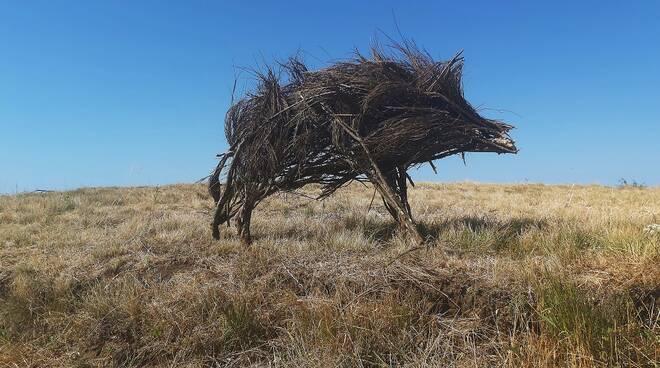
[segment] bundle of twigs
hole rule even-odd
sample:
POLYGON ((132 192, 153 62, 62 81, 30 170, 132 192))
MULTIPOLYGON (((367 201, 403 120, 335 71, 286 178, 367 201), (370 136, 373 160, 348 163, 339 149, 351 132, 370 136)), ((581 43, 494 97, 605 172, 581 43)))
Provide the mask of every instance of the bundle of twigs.
POLYGON ((413 184, 406 172, 409 168, 454 154, 469 152, 516 153, 516 147, 507 134, 512 126, 481 117, 463 96, 461 81, 463 59, 459 54, 447 61, 437 62, 410 43, 393 45, 394 52, 389 56, 379 47, 372 47, 370 58, 357 52, 355 59, 338 63, 321 70, 309 71, 299 59, 293 58, 280 66, 287 78, 282 78, 272 68, 258 74, 259 82, 257 89, 231 106, 226 117, 225 132, 230 148, 223 154, 209 181, 210 191, 218 205, 212 226, 214 238, 219 238, 219 226, 237 215, 238 232, 243 241, 250 242, 249 227, 251 212, 262 199, 278 191, 291 191, 310 183, 322 184, 321 198, 327 197, 340 187, 354 180, 372 182, 380 194, 387 209, 399 224, 422 241, 413 223, 407 197, 407 181, 413 184), (226 172, 226 181, 221 191, 220 176, 226 172))

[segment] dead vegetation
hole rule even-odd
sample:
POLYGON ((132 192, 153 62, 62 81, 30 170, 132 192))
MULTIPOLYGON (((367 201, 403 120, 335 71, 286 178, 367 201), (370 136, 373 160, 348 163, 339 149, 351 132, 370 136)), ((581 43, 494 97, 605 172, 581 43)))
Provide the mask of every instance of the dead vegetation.
POLYGON ((209 189, 217 204, 212 227, 213 238, 220 238, 219 227, 236 216, 236 225, 241 239, 246 243, 251 242, 250 227, 252 211, 262 200, 277 192, 291 192, 309 184, 320 185, 319 198, 326 198, 340 188, 355 181, 372 183, 393 219, 420 244, 424 240, 414 224, 407 194, 408 183, 412 184, 408 169, 427 163, 434 167, 432 161, 449 156, 469 152, 517 153, 517 149, 507 133, 512 127, 504 123, 482 117, 464 98, 461 83, 463 59, 460 54, 447 61, 436 61, 409 41, 389 47, 390 53, 378 46, 372 47, 370 57, 357 52, 354 60, 338 62, 320 70, 310 71, 300 59, 294 58, 282 64, 280 73, 272 69, 256 73, 258 85, 255 91, 233 104, 225 117, 225 135, 230 147, 220 160, 209 181, 209 189), (220 185, 220 175, 227 175, 224 184, 220 185))
MULTIPOLYGON (((409 192, 411 204, 419 209, 419 231, 433 240, 429 247, 411 249, 410 240, 395 233, 396 226, 385 207, 377 204, 366 214, 374 190, 353 184, 321 203, 290 194, 271 196, 254 214, 254 244, 249 248, 242 247, 235 232, 224 232, 220 242, 208 239, 207 219, 214 211, 202 186, 185 185, 154 188, 96 189, 0 197, 0 366, 62 367, 67 366, 263 366, 554 367, 657 366, 659 357, 660 235, 643 230, 659 220, 660 192, 657 188, 609 188, 593 186, 485 185, 467 184, 421 184, 409 192)), ((316 188, 302 188, 311 194, 316 188)))

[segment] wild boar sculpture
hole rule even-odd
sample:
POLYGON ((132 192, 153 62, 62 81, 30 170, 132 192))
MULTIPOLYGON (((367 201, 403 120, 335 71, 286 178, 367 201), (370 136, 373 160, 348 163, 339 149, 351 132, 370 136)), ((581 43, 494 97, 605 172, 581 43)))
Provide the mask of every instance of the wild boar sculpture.
POLYGON ((517 148, 508 133, 512 125, 482 117, 464 98, 461 81, 463 61, 460 53, 448 61, 437 61, 411 43, 394 44, 388 52, 377 46, 372 47, 370 57, 356 52, 355 59, 336 63, 324 69, 310 71, 297 57, 281 64, 278 73, 272 67, 258 74, 258 84, 255 90, 233 104, 225 116, 225 135, 230 148, 219 157, 219 162, 209 179, 209 191, 216 203, 211 235, 218 240, 220 226, 234 217, 240 239, 245 243, 251 243, 250 228, 251 213, 260 201, 274 193, 292 191, 311 183, 321 185, 319 199, 325 198, 352 181, 371 182, 382 198, 385 207, 399 225, 417 241, 424 241, 414 223, 408 201, 407 184, 414 185, 407 171, 412 167, 428 163, 435 169, 433 161, 447 156, 469 152, 517 153, 517 148), (221 175, 227 175, 223 185, 220 181, 221 175))

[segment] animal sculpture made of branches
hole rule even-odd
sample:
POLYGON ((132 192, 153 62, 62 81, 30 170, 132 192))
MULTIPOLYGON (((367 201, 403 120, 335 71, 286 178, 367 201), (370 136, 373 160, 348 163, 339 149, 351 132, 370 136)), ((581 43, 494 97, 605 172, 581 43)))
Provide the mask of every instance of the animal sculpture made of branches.
POLYGON ((293 191, 308 184, 320 184, 319 200, 327 197, 343 186, 353 181, 371 182, 382 198, 385 207, 399 225, 419 242, 423 240, 413 221, 408 199, 407 185, 413 183, 407 172, 410 168, 427 163, 433 166, 433 161, 447 156, 472 152, 517 153, 517 148, 508 134, 511 125, 482 117, 464 98, 461 80, 463 59, 459 54, 447 61, 437 61, 410 43, 392 46, 393 50, 387 53, 380 47, 372 47, 370 57, 356 52, 355 59, 336 63, 324 69, 311 71, 296 57, 282 64, 279 73, 270 68, 258 74, 259 82, 255 90, 232 105, 226 114, 225 133, 229 148, 220 158, 219 163, 209 178, 209 190, 217 205, 212 225, 213 238, 220 238, 219 226, 234 218, 241 241, 251 243, 250 222, 252 212, 261 200, 279 191, 293 191), (226 175, 224 184, 219 180, 226 175))

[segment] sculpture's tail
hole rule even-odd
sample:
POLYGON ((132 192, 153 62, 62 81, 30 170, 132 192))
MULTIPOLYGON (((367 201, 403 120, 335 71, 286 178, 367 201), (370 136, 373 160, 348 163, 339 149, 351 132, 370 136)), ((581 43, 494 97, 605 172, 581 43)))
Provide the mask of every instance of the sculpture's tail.
POLYGON ((208 182, 208 187, 209 193, 213 198, 216 205, 220 199, 222 183, 221 185, 220 180, 220 176, 226 164, 228 159, 233 155, 231 151, 218 155, 220 160, 213 172, 209 177, 208 182))

